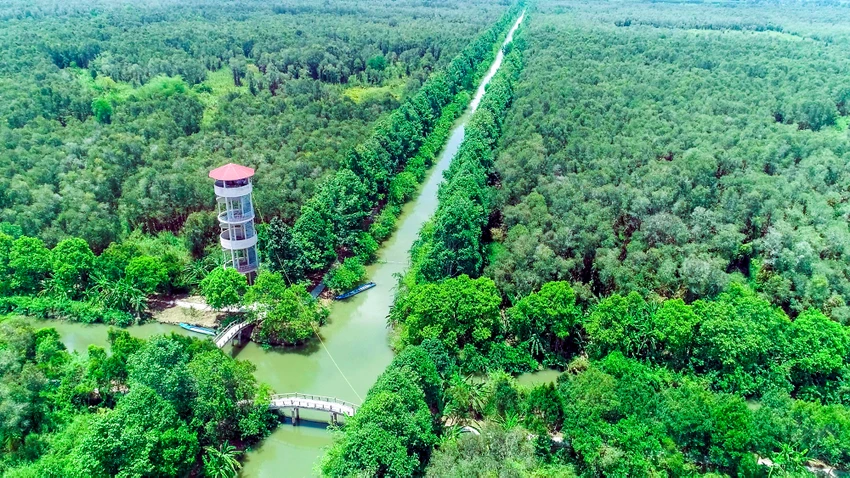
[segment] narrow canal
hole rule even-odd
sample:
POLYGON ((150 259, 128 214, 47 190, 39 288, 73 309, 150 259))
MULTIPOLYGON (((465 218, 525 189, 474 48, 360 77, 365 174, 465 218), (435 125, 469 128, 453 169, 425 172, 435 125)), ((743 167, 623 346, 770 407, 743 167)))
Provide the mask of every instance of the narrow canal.
MULTIPOLYGON (((265 350, 251 342, 235 352, 238 359, 252 361, 257 367, 255 374, 258 381, 268 383, 276 393, 298 392, 330 396, 358 403, 393 358, 389 345, 386 318, 393 302, 396 274, 404 271, 408 262, 408 253, 423 224, 436 211, 438 186, 464 138, 464 127, 470 116, 478 106, 489 82, 502 63, 503 55, 501 49, 477 90, 466 112, 458 120, 438 160, 426 180, 417 199, 404 207, 396 232, 381 248, 377 263, 367 268, 367 276, 378 286, 347 301, 333 303, 328 325, 320 330, 327 350, 317 342, 304 349, 283 351, 265 350)), ((304 421, 300 426, 282 425, 256 448, 247 453, 241 477, 311 477, 324 448, 330 444, 331 437, 323 424, 304 421)), ((56 327, 69 349, 84 352, 89 344, 106 345, 106 327, 65 322, 43 321, 42 325, 56 327)), ((147 324, 129 329, 132 334, 141 337, 170 332, 186 333, 183 329, 163 324, 147 324)), ((504 44, 510 43, 516 30, 524 18, 524 11, 509 31, 504 44)), ((301 418, 315 417, 319 422, 327 421, 326 414, 302 412, 301 418)))

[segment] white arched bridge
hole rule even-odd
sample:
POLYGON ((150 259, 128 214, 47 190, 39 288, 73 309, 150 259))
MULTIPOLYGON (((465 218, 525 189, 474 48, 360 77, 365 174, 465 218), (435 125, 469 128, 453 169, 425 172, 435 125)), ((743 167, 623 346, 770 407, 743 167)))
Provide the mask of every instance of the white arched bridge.
POLYGON ((237 338, 251 323, 246 321, 241 322, 234 322, 230 324, 216 335, 213 339, 216 345, 219 349, 223 348, 229 342, 237 338))
MULTIPOLYGON (((291 417, 293 425, 297 424, 300 420, 300 410, 303 409, 330 413, 330 422, 335 425, 338 421, 338 416, 353 417, 359 407, 352 403, 332 397, 300 393, 272 394, 268 409, 271 410, 278 410, 285 416, 284 410, 291 410, 291 417)), ((252 401, 245 400, 238 403, 242 404, 250 404, 252 401)))
POLYGON ((276 394, 272 396, 269 405, 269 410, 279 410, 285 415, 284 410, 291 410, 291 418, 294 426, 300 421, 300 410, 304 409, 317 411, 328 412, 330 415, 330 423, 337 424, 339 415, 347 417, 353 417, 357 410, 357 406, 355 404, 332 397, 299 393, 288 393, 284 394, 276 394))

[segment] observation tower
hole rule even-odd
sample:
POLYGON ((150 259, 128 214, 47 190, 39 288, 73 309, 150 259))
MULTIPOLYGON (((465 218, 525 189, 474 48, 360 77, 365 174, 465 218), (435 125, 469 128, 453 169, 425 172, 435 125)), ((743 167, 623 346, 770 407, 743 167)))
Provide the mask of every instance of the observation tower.
POLYGON ((246 276, 249 284, 253 283, 259 266, 259 259, 257 251, 257 237, 254 225, 254 210, 252 200, 252 187, 251 178, 254 174, 254 169, 233 163, 229 163, 209 172, 209 177, 215 180, 214 187, 218 212, 218 218, 221 230, 220 237, 220 242, 223 249, 224 267, 231 267, 246 276))

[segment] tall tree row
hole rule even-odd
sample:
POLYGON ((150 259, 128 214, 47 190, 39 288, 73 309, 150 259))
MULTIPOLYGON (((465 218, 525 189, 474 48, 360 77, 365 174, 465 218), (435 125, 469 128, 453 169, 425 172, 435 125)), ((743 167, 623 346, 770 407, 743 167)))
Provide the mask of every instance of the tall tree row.
POLYGON ((276 237, 289 242, 271 245, 287 252, 288 261, 271 256, 270 261, 295 279, 305 272, 325 269, 342 250, 356 248, 364 239, 362 233, 367 227, 366 219, 382 206, 398 174, 405 170, 408 160, 412 159, 434 129, 442 115, 459 93, 472 89, 482 67, 488 65, 500 37, 504 35, 523 6, 521 2, 511 7, 494 25, 479 36, 448 64, 446 70, 435 73, 418 91, 390 115, 378 122, 370 137, 349 151, 344 167, 320 186, 317 194, 310 198, 302 208, 300 215, 289 231, 285 225, 279 225, 274 233, 276 237))

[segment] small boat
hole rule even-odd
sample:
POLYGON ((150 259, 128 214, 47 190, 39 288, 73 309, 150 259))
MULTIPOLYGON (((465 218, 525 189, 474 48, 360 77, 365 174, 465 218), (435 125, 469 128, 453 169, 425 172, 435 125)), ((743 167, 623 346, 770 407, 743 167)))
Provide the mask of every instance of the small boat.
POLYGON ((180 327, 193 332, 206 335, 215 336, 217 332, 213 329, 199 326, 192 325, 185 323, 179 323, 180 327))
POLYGON ((358 287, 350 291, 344 293, 335 297, 334 300, 343 300, 351 297, 364 291, 372 288, 377 285, 373 282, 369 282, 358 287))

